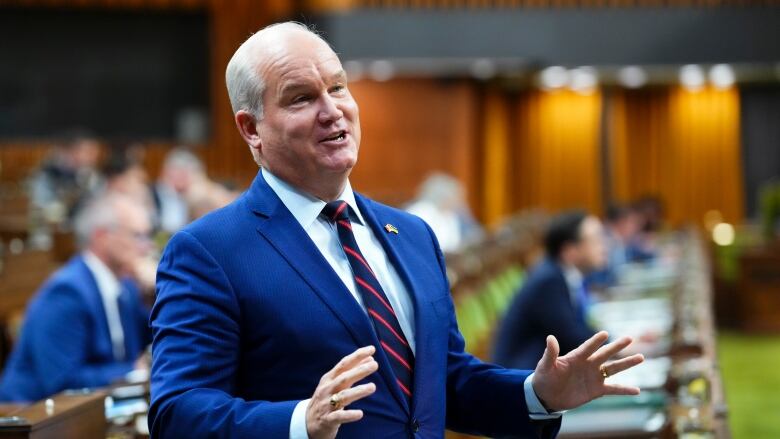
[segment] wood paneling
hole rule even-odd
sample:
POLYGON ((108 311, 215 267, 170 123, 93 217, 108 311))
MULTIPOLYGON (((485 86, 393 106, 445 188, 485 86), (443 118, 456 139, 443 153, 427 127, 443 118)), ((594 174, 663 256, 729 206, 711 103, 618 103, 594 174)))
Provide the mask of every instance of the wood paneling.
MULTIPOLYGON (((224 83, 224 72, 228 61, 238 46, 254 32, 271 23, 293 14, 295 1, 291 0, 269 0, 261 2, 253 0, 29 0, 10 0, 3 2, 3 6, 54 8, 78 8, 83 7, 113 9, 156 10, 186 10, 202 9, 207 11, 210 19, 210 83, 212 135, 210 141, 197 150, 207 163, 208 170, 212 177, 235 182, 240 185, 247 185, 258 171, 235 128, 224 83)), ((52 146, 50 142, 0 141, 0 182, 18 182, 27 177, 52 146)), ((149 144, 146 162, 150 176, 156 176, 165 152, 175 144, 171 142, 156 142, 149 144)))
POLYGON ((477 195, 474 190, 478 185, 478 151, 476 147, 478 90, 471 81, 441 81, 425 79, 399 79, 387 82, 360 81, 350 84, 350 89, 360 108, 362 138, 358 164, 350 178, 355 189, 384 202, 399 205, 413 198, 420 183, 433 171, 442 171, 456 177, 467 187, 471 208, 477 209, 477 195))
POLYGON ((553 211, 574 208, 582 208, 594 213, 601 213, 602 205, 601 194, 599 138, 600 134, 601 96, 599 92, 585 95, 566 90, 551 91, 526 91, 519 96, 515 118, 517 130, 516 156, 514 162, 513 173, 515 210, 533 207, 540 207, 553 211))
POLYGON ((739 223, 744 217, 742 178, 740 160, 740 137, 739 94, 735 88, 725 89, 706 88, 698 91, 688 91, 680 87, 663 88, 620 92, 614 95, 611 116, 613 122, 610 135, 615 194, 618 201, 627 201, 646 194, 659 195, 665 204, 667 218, 672 224, 693 223, 702 224, 705 213, 711 210, 718 210, 726 222, 739 223))
MULTIPOLYGON (((399 79, 383 83, 361 81, 350 85, 361 108, 363 138, 359 164, 353 175, 353 183, 357 189, 386 202, 398 205, 412 199, 418 186, 428 174, 434 171, 446 172, 460 179, 468 189, 472 207, 479 212, 477 203, 480 174, 477 145, 479 123, 477 115, 478 89, 474 83, 466 80, 460 81, 414 80, 399 79)), ((272 22, 293 15, 295 2, 288 0, 260 2, 252 0, 84 0, 77 5, 103 8, 170 9, 205 8, 209 15, 210 46, 211 139, 197 150, 206 163, 209 174, 214 178, 232 181, 241 186, 247 186, 257 173, 257 167, 236 129, 223 79, 226 65, 238 46, 255 31, 272 22)), ((18 182, 27 177, 52 146, 45 142, 0 142, 1 181, 18 182)), ((158 173, 165 152, 175 144, 171 142, 147 143, 146 168, 153 179, 158 173)), ((14 4, 32 7, 70 6, 76 3, 50 0, 15 0, 14 4)))

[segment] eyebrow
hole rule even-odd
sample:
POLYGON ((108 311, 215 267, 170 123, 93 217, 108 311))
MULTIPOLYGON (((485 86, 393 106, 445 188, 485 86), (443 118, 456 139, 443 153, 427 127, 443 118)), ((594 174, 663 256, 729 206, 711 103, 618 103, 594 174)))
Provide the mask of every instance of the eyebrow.
POLYGON ((285 96, 293 93, 299 90, 304 90, 310 88, 310 84, 299 82, 292 82, 284 85, 280 92, 280 96, 285 96))
POLYGON ((334 81, 342 81, 346 82, 347 80, 347 76, 346 72, 342 69, 343 70, 340 70, 330 78, 334 81))
MULTIPOLYGON (((297 82, 293 81, 286 84, 282 87, 280 94, 282 96, 288 95, 297 91, 302 90, 308 89, 311 85, 307 82, 297 82)), ((347 76, 345 70, 340 70, 332 75, 330 79, 331 82, 347 82, 347 76)))

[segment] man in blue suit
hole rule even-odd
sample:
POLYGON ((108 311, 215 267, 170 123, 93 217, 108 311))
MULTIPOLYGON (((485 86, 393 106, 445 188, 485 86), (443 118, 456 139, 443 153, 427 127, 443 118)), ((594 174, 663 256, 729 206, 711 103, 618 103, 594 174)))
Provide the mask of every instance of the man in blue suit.
POLYGON ((152 339, 148 324, 149 311, 142 303, 134 276, 139 263, 149 250, 149 220, 147 211, 123 196, 110 194, 93 200, 76 219, 77 238, 84 249, 48 279, 28 305, 19 340, 15 346, 0 382, 0 401, 37 401, 65 389, 105 386, 121 378, 136 368, 148 368, 142 352, 152 339))
POLYGON ((585 319, 589 300, 584 275, 602 268, 606 263, 606 251, 601 223, 597 218, 578 211, 571 211, 553 218, 545 234, 546 258, 534 268, 508 308, 498 333, 494 355, 495 361, 503 366, 517 368, 533 368, 541 358, 546 348, 546 337, 551 334, 557 338, 561 352, 569 352, 596 334, 585 319))
POLYGON ((467 353, 456 323, 443 258, 432 230, 420 219, 352 192, 348 177, 356 161, 361 136, 357 104, 351 97, 342 65, 327 43, 301 25, 283 22, 255 33, 236 52, 227 67, 226 80, 237 127, 261 169, 249 190, 233 203, 198 220, 172 237, 159 266, 157 296, 151 319, 154 340, 149 424, 153 438, 367 438, 443 438, 445 428, 490 436, 551 437, 558 431, 560 411, 608 393, 638 393, 638 389, 604 385, 603 377, 640 363, 641 355, 611 363, 606 360, 629 344, 628 338, 602 347, 607 334, 598 334, 573 353, 559 358, 557 343, 550 337, 547 355, 536 371, 509 370, 481 362, 467 353))

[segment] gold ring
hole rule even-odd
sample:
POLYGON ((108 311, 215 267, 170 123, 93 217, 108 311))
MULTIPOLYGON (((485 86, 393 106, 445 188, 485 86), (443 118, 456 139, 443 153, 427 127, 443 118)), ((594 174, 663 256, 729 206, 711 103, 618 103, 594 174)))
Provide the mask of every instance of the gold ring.
POLYGON ((608 378, 610 376, 605 365, 603 365, 600 367, 600 371, 604 379, 608 378))
POLYGON ((333 394, 330 398, 330 404, 334 409, 338 409, 340 404, 341 400, 340 396, 337 394, 333 394))

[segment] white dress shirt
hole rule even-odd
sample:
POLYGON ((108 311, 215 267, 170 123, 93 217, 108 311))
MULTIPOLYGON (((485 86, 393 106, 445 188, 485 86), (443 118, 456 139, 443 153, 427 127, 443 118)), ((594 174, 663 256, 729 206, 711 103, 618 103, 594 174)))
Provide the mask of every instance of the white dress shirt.
POLYGON ((579 291, 583 286, 584 277, 580 271, 575 267, 561 264, 561 268, 568 287, 571 303, 576 309, 581 299, 579 295, 579 291))
POLYGON ((457 211, 446 211, 441 209, 431 202, 422 200, 414 203, 407 207, 406 211, 423 219, 431 228, 436 236, 441 250, 445 253, 456 251, 461 246, 463 239, 463 233, 459 217, 457 211))
MULTIPOLYGON (((279 198, 300 224, 359 304, 363 307, 362 298, 357 290, 349 262, 341 246, 335 224, 320 216, 326 202, 297 190, 265 169, 261 169, 262 176, 279 198)), ((348 181, 346 187, 338 199, 346 202, 357 215, 358 221, 353 222, 352 230, 360 250, 376 276, 396 314, 401 328, 413 352, 415 352, 414 308, 409 293, 394 267, 390 262, 379 241, 365 221, 356 203, 350 183, 348 181)), ((290 439, 308 439, 306 420, 307 399, 297 403, 292 416, 290 430, 290 439)), ((560 416, 560 413, 548 414, 534 392, 531 384, 532 376, 528 376, 524 384, 526 400, 532 419, 545 419, 560 416)))
POLYGON ((159 207, 158 218, 161 229, 171 233, 174 233, 180 229, 189 222, 189 207, 185 199, 171 187, 166 184, 161 183, 157 183, 155 187, 159 201, 159 207))
POLYGON ((89 251, 83 251, 83 260, 94 277, 101 296, 108 325, 109 332, 112 343, 114 357, 117 361, 121 361, 125 359, 124 335, 118 305, 118 298, 122 290, 120 282, 105 264, 93 253, 89 251))

